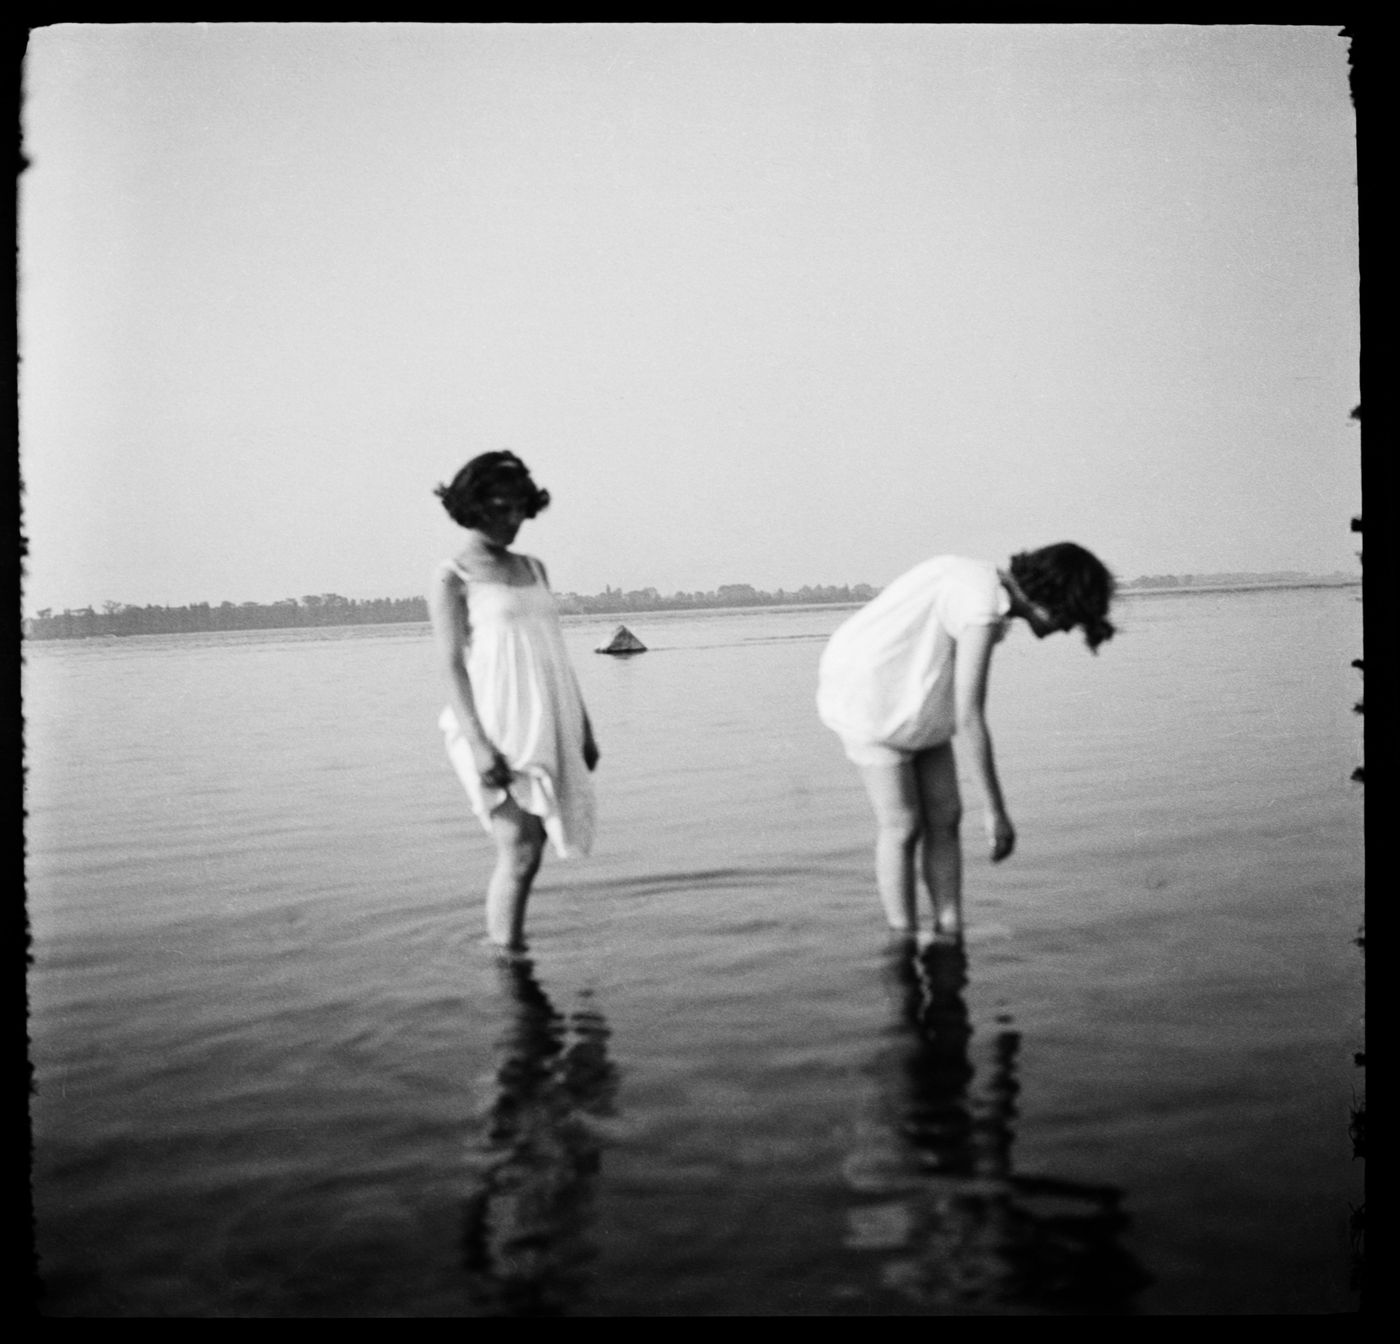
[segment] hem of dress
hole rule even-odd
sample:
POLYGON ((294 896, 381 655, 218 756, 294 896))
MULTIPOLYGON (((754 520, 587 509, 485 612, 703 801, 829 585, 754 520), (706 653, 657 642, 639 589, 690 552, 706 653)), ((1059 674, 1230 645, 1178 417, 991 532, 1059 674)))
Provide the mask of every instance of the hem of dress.
POLYGON ((544 827, 547 838, 559 859, 569 859, 588 856, 592 847, 592 835, 586 840, 573 839, 565 833, 563 811, 559 808, 554 780, 542 766, 513 771, 512 784, 506 788, 487 788, 480 783, 469 748, 458 727, 455 716, 447 706, 440 715, 439 726, 443 731, 448 757, 468 798, 470 809, 486 832, 492 834, 491 816, 510 798, 521 810, 539 818, 544 827))

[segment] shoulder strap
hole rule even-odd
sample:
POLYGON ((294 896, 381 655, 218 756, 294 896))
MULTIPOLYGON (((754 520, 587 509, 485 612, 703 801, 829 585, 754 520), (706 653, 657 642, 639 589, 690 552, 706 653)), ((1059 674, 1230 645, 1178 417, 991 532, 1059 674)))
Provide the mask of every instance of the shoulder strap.
POLYGON ((539 583, 547 589, 548 583, 542 564, 535 557, 526 555, 526 558, 532 572, 539 583))

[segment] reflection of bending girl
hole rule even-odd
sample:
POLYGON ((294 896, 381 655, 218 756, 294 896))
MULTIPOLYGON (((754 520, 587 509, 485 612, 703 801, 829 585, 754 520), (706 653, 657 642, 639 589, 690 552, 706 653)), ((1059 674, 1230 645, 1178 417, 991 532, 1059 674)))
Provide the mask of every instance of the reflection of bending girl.
POLYGON ((1122 1312, 1148 1278, 1116 1240, 1127 1223, 1118 1188, 1015 1175, 1012 1166, 1019 1034, 1007 1028, 995 1035, 993 1073, 978 1095, 971 1088, 974 1072, 968 1049, 972 1031, 965 1001, 966 965, 961 948, 935 944, 918 952, 907 944, 891 949, 890 980, 900 1005, 895 1047, 881 1060, 882 1115, 846 1167, 849 1182, 862 1198, 850 1208, 848 1244, 854 1249, 880 1253, 880 1285, 929 1309, 960 1313, 1022 1311, 1122 1312))
POLYGON ((499 969, 503 988, 510 1001, 513 1020, 501 1040, 496 1096, 482 1154, 487 1162, 465 1205, 463 1244, 470 1296, 483 1314, 505 1316, 558 1316, 576 1302, 586 1287, 594 1177, 598 1169, 601 1145, 586 1117, 612 1114, 617 1074, 606 1053, 608 1030, 600 1013, 584 1008, 565 1017, 554 1009, 525 958, 502 959, 499 969))

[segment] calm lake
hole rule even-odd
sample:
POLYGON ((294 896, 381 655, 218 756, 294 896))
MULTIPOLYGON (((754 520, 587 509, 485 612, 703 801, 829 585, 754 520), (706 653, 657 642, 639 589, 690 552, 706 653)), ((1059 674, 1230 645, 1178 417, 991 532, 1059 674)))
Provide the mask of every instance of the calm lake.
POLYGON ((967 778, 967 956, 914 957, 888 946, 871 873, 872 820, 857 775, 813 710, 817 658, 845 609, 637 615, 629 624, 651 651, 625 660, 593 654, 618 618, 568 618, 567 633, 600 742, 598 846, 589 860, 546 859, 530 909, 531 962, 504 965, 479 944, 490 849, 447 763, 435 721, 444 698, 426 626, 356 627, 29 644, 25 668, 34 1204, 45 1313, 53 1316, 250 1317, 1211 1314, 1319 1314, 1355 1309, 1350 1217, 1365 1197, 1347 1126, 1364 1086, 1362 828, 1360 678, 1360 588, 1133 595, 1119 603, 1120 636, 1093 658, 1078 639, 1035 640, 1018 624, 996 654, 989 713, 1019 849, 997 868, 985 861, 975 787, 967 778))

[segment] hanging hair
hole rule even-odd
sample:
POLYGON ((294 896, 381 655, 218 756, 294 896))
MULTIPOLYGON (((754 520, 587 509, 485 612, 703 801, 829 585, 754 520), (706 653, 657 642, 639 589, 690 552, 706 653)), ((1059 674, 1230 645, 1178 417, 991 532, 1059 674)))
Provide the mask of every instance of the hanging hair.
POLYGON ((1012 577, 1028 599, 1045 607, 1057 618, 1083 630, 1088 647, 1095 653, 1101 644, 1112 638, 1116 628, 1106 617, 1116 589, 1116 581, 1104 564, 1088 550, 1072 542, 1063 542, 1013 556, 1009 565, 1012 577))
POLYGON ((504 492, 520 498, 525 507, 526 518, 533 518, 549 505, 549 492, 536 486, 525 464, 511 451, 496 451, 482 454, 470 460, 447 485, 439 484, 434 490, 450 517, 461 526, 473 529, 486 520, 479 507, 483 501, 504 492))

